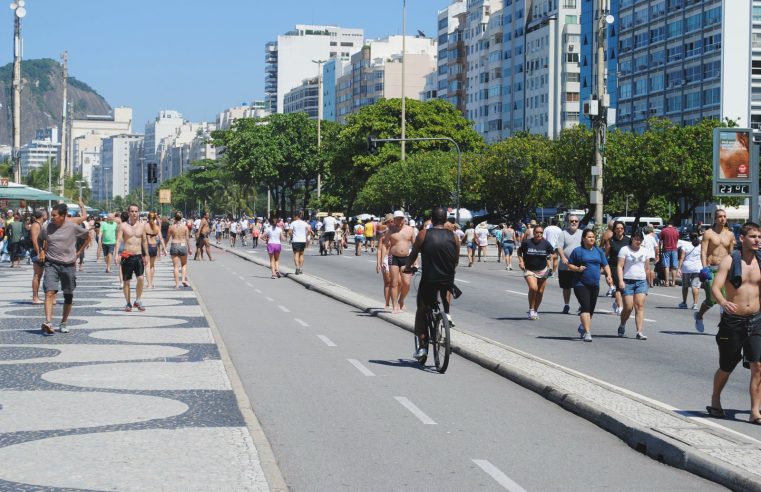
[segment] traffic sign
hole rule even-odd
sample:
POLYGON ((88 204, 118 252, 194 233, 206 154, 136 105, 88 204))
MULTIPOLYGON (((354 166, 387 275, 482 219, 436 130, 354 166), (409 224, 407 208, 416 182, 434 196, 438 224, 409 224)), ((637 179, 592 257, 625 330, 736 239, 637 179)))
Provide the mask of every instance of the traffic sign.
POLYGON ((169 189, 160 189, 159 192, 159 202, 162 204, 171 204, 171 190, 169 189))

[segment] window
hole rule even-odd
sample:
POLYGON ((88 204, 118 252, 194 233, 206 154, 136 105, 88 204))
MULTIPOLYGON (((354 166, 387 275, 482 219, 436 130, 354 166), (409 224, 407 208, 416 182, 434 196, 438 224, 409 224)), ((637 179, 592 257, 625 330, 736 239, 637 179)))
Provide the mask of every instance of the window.
POLYGON ((579 93, 575 92, 566 92, 565 95, 565 101, 570 102, 575 102, 579 101, 579 93))
POLYGON ((446 16, 444 17, 438 21, 438 29, 440 30, 444 29, 448 27, 448 16, 446 16))
POLYGON ((579 54, 577 53, 567 53, 566 56, 566 62, 571 63, 578 63, 579 61, 579 54))
POLYGON ((717 24, 721 22, 721 7, 719 6, 712 9, 706 11, 703 15, 703 27, 714 25, 712 24, 717 24))
POLYGON ((636 33, 634 36, 634 49, 642 48, 648 45, 648 33, 644 32, 642 33, 636 33))
POLYGON ((580 80, 580 74, 578 73, 567 73, 566 76, 566 81, 569 82, 579 82, 580 80))
POLYGON ((685 32, 690 32, 698 30, 702 27, 701 24, 701 14, 697 13, 687 18, 685 24, 685 32))
POLYGON ((716 78, 720 76, 720 71, 721 67, 720 65, 720 61, 715 61, 704 64, 703 78, 706 79, 716 78))
POLYGON ((632 88, 631 83, 624 83, 620 85, 619 90, 619 97, 622 99, 627 99, 631 98, 632 92, 632 88))
POLYGON ((632 73, 632 62, 631 60, 628 60, 624 61, 620 61, 618 65, 619 73, 621 75, 627 75, 631 73, 632 73))
POLYGON ((683 58, 683 46, 676 46, 667 49, 667 61, 668 63, 680 60, 683 58))
POLYGON ((704 52, 708 53, 712 51, 719 50, 721 49, 721 34, 713 34, 715 35, 706 36, 704 39, 704 52))
POLYGON ((650 30, 650 43, 654 43, 659 42, 664 40, 666 31, 665 26, 660 26, 650 30))
POLYGON ((696 39, 698 40, 688 41, 684 46, 685 58, 689 58, 695 56, 699 56, 702 52, 702 39, 696 39))
POLYGON ((632 27, 634 23, 633 20, 633 14, 624 14, 626 15, 622 15, 620 21, 619 26, 620 24, 620 29, 627 29, 632 27))
POLYGON ((633 42, 633 38, 631 37, 627 37, 627 38, 619 40, 619 50, 621 53, 625 53, 630 51, 632 50, 633 42))
POLYGON ((650 17, 651 21, 656 19, 666 14, 666 5, 664 0, 658 3, 650 6, 650 17))
POLYGON ((663 90, 664 86, 664 78, 663 74, 656 74, 651 77, 649 83, 650 81, 650 91, 659 91, 663 90))
POLYGON ((685 94, 684 99, 685 97, 685 102, 684 109, 688 110, 693 109, 700 107, 701 101, 701 92, 693 92, 691 93, 685 94))
POLYGON ((639 9, 634 11, 634 23, 635 25, 639 25, 644 24, 648 22, 648 10, 646 9, 639 9))
POLYGON ((652 116, 662 114, 663 110, 663 99, 660 97, 656 97, 654 98, 650 98, 649 103, 649 115, 652 116))
POLYGON ((667 113, 671 112, 682 111, 682 95, 677 95, 675 96, 671 96, 666 98, 666 111, 667 113))
POLYGON ((720 90, 719 86, 714 88, 707 89, 703 91, 703 105, 715 105, 720 103, 720 90))
POLYGON ((642 78, 644 79, 641 79, 635 80, 633 88, 633 94, 636 95, 644 95, 647 91, 647 79, 642 78))
POLYGON ((654 67, 663 65, 665 62, 665 51, 661 50, 656 52, 652 52, 649 57, 649 61, 650 65, 654 67))
POLYGON ((666 73, 666 86, 669 88, 675 87, 682 84, 684 79, 683 76, 683 72, 681 69, 677 69, 666 73))
POLYGON ((685 81, 688 83, 701 81, 701 74, 702 70, 700 65, 696 65, 694 66, 690 66, 685 69, 685 81))
MULTIPOLYGON (((752 63, 752 74, 755 75, 761 75, 761 60, 753 60, 752 63)), ((719 62, 714 62, 718 65, 719 62)))
POLYGON ((683 27, 682 29, 683 21, 681 20, 675 20, 677 21, 670 22, 667 26, 667 38, 670 39, 678 37, 682 35, 683 27))
POLYGON ((565 24, 577 24, 578 22, 578 17, 575 15, 566 15, 565 18, 565 24))
POLYGON ((648 55, 646 54, 642 54, 644 55, 639 56, 634 59, 634 64, 635 70, 639 71, 642 70, 646 70, 649 68, 648 65, 648 55))
POLYGON ((754 6, 752 9, 752 21, 755 22, 761 22, 761 6, 754 6))

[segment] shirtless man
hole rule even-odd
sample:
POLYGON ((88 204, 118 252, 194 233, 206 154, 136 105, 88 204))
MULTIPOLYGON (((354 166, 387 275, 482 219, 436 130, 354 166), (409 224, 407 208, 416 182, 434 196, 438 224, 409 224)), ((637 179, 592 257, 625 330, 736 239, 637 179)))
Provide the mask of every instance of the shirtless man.
MULTIPOLYGON (((717 209, 714 216, 715 219, 713 228, 705 231, 701 243, 701 261, 704 268, 708 268, 712 273, 715 276, 721 262, 726 257, 733 251, 735 244, 735 238, 733 233, 726 227, 727 221, 727 215, 725 210, 721 209, 717 209)), ((695 329, 699 332, 704 332, 704 327, 703 316, 716 302, 712 294, 712 285, 714 281, 711 278, 703 282, 703 286, 706 293, 706 297, 701 306, 698 312, 694 313, 695 325, 695 329)))
POLYGON ((399 210, 394 212, 393 217, 393 223, 389 226, 384 238, 385 246, 384 250, 391 256, 391 264, 390 268, 391 278, 391 292, 392 314, 400 313, 404 308, 405 300, 410 288, 411 275, 407 273, 402 273, 401 270, 407 263, 407 257, 409 256, 414 238, 414 229, 410 226, 405 224, 405 217, 403 212, 399 210))
POLYGON ((751 376, 749 389, 751 404, 749 422, 761 426, 761 270, 756 256, 761 246, 761 227, 753 223, 747 223, 742 226, 740 237, 742 250, 729 254, 725 254, 719 265, 713 281, 712 293, 715 300, 723 309, 716 339, 719 352, 719 367, 714 376, 711 405, 705 408, 712 417, 725 417, 721 402, 721 393, 732 371, 741 360, 750 366, 751 376))
POLYGON ((125 311, 130 312, 134 306, 140 311, 145 311, 141 298, 143 289, 145 264, 149 261, 145 254, 148 250, 148 244, 145 224, 139 220, 139 207, 135 204, 131 204, 128 208, 129 217, 127 221, 120 224, 117 233, 117 245, 123 241, 124 249, 121 255, 121 269, 123 281, 123 290, 126 302, 125 311), (131 304, 131 281, 133 274, 137 277, 135 302, 131 304))
MULTIPOLYGON (((204 249, 208 257, 209 261, 213 261, 210 252, 210 242, 209 237, 211 230, 209 221, 208 212, 204 212, 200 222, 196 244, 197 248, 194 259, 198 259, 199 255, 201 260, 203 260, 204 249)), ((241 233, 241 238, 243 238, 245 234, 241 233)))

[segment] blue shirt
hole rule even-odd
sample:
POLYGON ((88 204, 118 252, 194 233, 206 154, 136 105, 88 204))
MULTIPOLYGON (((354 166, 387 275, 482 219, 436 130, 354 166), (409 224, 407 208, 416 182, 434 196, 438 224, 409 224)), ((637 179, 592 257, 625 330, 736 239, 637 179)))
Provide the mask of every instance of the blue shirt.
POLYGON ((583 266, 587 268, 582 272, 575 272, 574 277, 574 287, 579 286, 585 286, 594 287, 599 286, 601 272, 601 268, 608 265, 605 253, 601 248, 595 246, 590 250, 580 245, 572 251, 571 255, 568 259, 569 263, 578 267, 583 266))

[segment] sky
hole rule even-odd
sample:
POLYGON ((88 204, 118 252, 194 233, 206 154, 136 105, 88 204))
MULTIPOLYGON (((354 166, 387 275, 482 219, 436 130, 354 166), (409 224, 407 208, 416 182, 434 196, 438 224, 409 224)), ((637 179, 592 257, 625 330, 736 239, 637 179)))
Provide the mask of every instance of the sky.
MULTIPOLYGON (((143 133, 145 122, 154 119, 161 109, 179 110, 188 121, 215 121, 216 114, 227 108, 263 98, 264 74, 264 44, 300 24, 325 24, 364 29, 366 38, 372 39, 402 32, 402 0, 284 0, 278 1, 248 0, 26 0, 27 15, 22 20, 23 55, 24 59, 49 58, 57 60, 64 50, 68 51, 70 75, 90 85, 113 106, 133 107, 133 132, 143 133)), ((407 0, 407 32, 412 35, 419 29, 431 37, 436 37, 436 13, 450 4, 450 0, 407 0)), ((13 11, 7 7, 0 10, 0 53, 0 66, 12 61, 13 11)))

